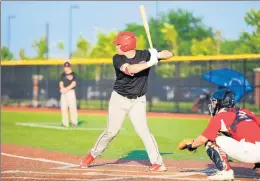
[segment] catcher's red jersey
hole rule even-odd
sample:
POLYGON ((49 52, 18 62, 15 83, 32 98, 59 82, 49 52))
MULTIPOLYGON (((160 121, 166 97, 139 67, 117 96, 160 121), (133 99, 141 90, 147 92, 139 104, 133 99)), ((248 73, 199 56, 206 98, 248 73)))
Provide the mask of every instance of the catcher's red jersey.
POLYGON ((219 131, 228 131, 235 140, 240 141, 241 139, 245 139, 245 141, 253 143, 258 142, 260 142, 260 119, 250 111, 246 109, 240 109, 237 113, 235 109, 230 109, 226 112, 223 112, 219 113, 212 118, 209 123, 207 127, 202 134, 204 136, 208 139, 214 141, 215 141, 216 138, 219 131), (235 132, 230 128, 232 124, 237 118, 240 118, 241 122, 237 123, 235 127, 236 128, 235 132))

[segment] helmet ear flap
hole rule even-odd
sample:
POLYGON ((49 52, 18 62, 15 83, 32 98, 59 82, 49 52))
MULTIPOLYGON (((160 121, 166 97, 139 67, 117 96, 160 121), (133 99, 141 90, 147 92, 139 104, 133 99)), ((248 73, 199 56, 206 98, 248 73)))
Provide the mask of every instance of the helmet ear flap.
POLYGON ((127 45, 121 45, 120 48, 123 52, 126 52, 127 48, 127 45))

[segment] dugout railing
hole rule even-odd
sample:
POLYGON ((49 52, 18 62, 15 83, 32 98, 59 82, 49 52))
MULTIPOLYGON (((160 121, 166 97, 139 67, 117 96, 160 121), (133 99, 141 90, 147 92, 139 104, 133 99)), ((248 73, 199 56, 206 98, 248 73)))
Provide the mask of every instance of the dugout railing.
MULTIPOLYGON (((260 77, 257 71, 260 66, 260 55, 222 55, 220 56, 187 56, 175 57, 167 61, 163 61, 150 71, 149 84, 147 95, 147 110, 153 112, 169 112, 192 113, 192 108, 196 100, 201 94, 203 89, 207 89, 210 93, 217 88, 201 78, 202 74, 217 68, 227 67, 243 73, 254 87, 255 92, 247 94, 239 103, 239 106, 252 109, 260 115, 260 85, 259 81, 260 77)), ((14 61, 1 61, 1 104, 5 106, 45 107, 59 107, 59 102, 60 96, 58 83, 61 74, 63 70, 62 66, 65 60, 18 60, 14 61)), ((78 109, 107 109, 108 105, 109 97, 112 91, 115 78, 115 74, 111 59, 71 59, 73 71, 77 73, 77 89, 76 87, 78 109)), ((207 114, 207 111, 198 110, 207 114)))

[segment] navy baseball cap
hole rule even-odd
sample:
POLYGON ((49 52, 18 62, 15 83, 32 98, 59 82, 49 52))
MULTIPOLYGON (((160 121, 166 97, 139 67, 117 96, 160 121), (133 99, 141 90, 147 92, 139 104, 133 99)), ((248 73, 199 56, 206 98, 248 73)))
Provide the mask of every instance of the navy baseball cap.
POLYGON ((64 65, 64 67, 71 67, 71 64, 69 62, 65 62, 64 65))

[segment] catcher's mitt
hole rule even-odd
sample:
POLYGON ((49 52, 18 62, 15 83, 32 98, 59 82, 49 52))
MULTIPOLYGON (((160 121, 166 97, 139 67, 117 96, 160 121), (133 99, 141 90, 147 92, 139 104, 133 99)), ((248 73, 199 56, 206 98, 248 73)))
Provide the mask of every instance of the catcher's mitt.
POLYGON ((196 151, 197 148, 192 148, 192 142, 195 140, 191 139, 185 139, 183 140, 179 143, 177 147, 179 150, 183 150, 188 149, 186 150, 193 152, 191 151, 196 151))

